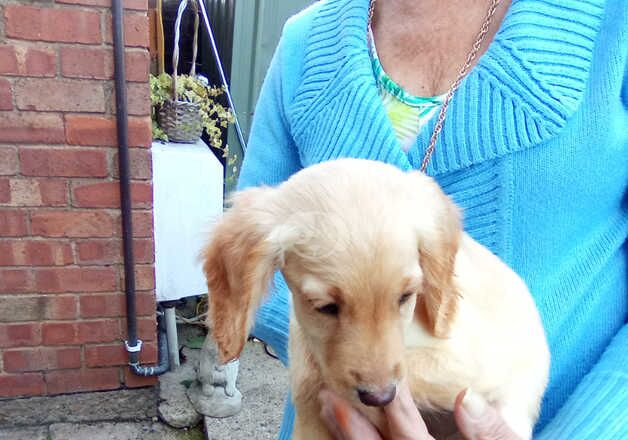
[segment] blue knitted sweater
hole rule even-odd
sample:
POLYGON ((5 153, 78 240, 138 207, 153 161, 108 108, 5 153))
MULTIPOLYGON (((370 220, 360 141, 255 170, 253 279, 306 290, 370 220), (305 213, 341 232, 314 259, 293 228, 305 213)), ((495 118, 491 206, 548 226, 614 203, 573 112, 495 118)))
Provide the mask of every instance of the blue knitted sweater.
MULTIPOLYGON (((540 311, 552 353, 551 374, 535 435, 544 439, 628 439, 628 245, 628 136, 628 0, 514 0, 494 40, 456 93, 428 170, 464 210, 465 230, 508 263, 527 282, 540 311)), ((303 167, 339 157, 367 158, 387 162, 406 170, 419 168, 435 121, 426 125, 407 154, 401 149, 381 101, 370 62, 366 36, 368 0, 323 0, 288 21, 261 91, 239 184, 240 188, 262 184, 278 184, 303 167)), ((258 314, 254 334, 270 343, 287 363, 289 296, 284 282, 278 274, 273 293, 258 314)), ((281 438, 290 437, 293 409, 288 402, 281 438)))

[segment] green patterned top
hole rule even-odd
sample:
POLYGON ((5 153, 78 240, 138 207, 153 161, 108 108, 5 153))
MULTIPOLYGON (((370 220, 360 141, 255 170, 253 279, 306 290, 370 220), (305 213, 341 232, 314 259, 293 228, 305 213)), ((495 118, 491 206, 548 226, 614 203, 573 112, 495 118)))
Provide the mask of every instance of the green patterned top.
POLYGON ((407 152, 414 143, 420 130, 430 118, 437 114, 446 94, 430 97, 423 97, 411 95, 407 92, 389 76, 385 72, 377 54, 372 32, 369 28, 369 44, 371 60, 379 91, 382 101, 402 149, 407 152))

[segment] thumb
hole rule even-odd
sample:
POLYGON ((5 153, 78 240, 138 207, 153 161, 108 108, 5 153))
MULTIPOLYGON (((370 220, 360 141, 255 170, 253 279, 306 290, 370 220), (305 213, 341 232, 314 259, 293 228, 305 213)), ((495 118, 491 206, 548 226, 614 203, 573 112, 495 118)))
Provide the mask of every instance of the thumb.
POLYGON ((519 438, 506 424, 496 409, 490 406, 481 395, 474 392, 469 388, 458 395, 455 402, 454 415, 459 431, 469 440, 515 440, 519 438))

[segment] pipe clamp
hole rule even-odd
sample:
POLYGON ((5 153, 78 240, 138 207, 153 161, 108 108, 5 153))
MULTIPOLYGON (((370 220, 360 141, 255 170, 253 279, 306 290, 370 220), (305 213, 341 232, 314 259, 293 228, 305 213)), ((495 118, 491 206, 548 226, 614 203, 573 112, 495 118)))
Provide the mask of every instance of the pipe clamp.
POLYGON ((142 341, 139 339, 137 339, 137 341, 136 345, 132 346, 131 347, 126 339, 125 341, 125 345, 127 352, 131 353, 140 352, 141 350, 142 345, 142 341))

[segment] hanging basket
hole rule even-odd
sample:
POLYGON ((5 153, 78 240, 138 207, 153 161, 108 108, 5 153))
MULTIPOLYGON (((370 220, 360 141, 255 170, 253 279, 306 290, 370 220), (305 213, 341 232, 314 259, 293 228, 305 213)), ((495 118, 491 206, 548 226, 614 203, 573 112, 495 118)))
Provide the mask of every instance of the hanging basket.
POLYGON ((173 55, 173 98, 165 101, 158 110, 158 118, 159 124, 166 134, 171 142, 194 143, 201 137, 203 129, 202 121, 199 104, 178 99, 177 88, 177 72, 179 57, 179 48, 180 26, 183 14, 189 2, 195 15, 193 49, 192 65, 190 71, 190 76, 196 76, 195 68, 198 43, 198 29, 199 25, 198 6, 195 0, 182 0, 179 6, 177 17, 175 23, 175 37, 173 55))

